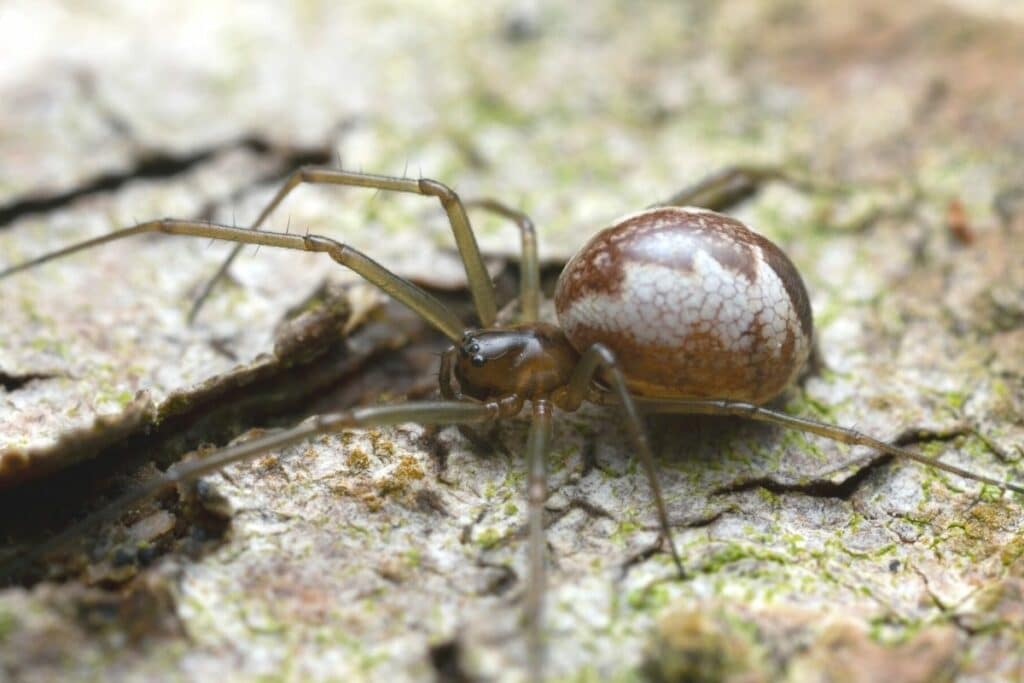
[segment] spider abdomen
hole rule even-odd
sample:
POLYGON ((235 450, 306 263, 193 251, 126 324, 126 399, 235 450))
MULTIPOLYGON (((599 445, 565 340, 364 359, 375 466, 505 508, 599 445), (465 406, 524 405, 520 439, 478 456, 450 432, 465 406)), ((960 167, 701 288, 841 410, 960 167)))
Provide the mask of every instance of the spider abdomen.
POLYGON ((793 381, 810 352, 813 325, 808 297, 798 271, 778 247, 731 217, 700 208, 660 207, 625 217, 590 240, 565 267, 556 286, 555 303, 560 325, 575 348, 580 352, 597 342, 607 345, 617 356, 632 391, 645 396, 687 398, 722 398, 762 403, 774 397, 793 381))

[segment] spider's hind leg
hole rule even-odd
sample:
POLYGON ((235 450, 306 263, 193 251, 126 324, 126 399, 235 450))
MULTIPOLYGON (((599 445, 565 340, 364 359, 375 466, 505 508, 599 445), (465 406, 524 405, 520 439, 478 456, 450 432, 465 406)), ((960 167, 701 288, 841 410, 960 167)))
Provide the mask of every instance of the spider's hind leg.
MULTIPOLYGON (((638 403, 645 412, 715 415, 731 415, 774 424, 783 427, 821 436, 840 443, 863 446, 885 454, 911 461, 981 483, 1024 495, 1024 486, 975 473, 960 467, 946 463, 894 444, 885 442, 853 429, 821 422, 808 418, 795 416, 770 408, 741 401, 714 399, 639 399, 638 403)), ((839 471, 865 460, 869 456, 859 456, 831 470, 839 471)))
POLYGON ((727 167, 684 188, 662 201, 655 204, 650 208, 672 206, 694 206, 721 212, 729 210, 757 193, 765 185, 772 182, 782 182, 805 192, 841 193, 843 188, 812 179, 791 164, 774 164, 760 165, 746 164, 727 167))

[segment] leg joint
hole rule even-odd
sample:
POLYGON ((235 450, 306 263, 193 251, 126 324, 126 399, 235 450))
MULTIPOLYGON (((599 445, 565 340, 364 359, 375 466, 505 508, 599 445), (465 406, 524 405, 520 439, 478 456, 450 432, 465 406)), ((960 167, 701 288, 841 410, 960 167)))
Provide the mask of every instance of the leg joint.
POLYGON ((295 170, 291 175, 286 183, 286 186, 296 186, 302 183, 310 183, 315 182, 316 179, 314 173, 317 167, 310 165, 304 165, 295 170))
POLYGON ((332 239, 318 235, 306 235, 302 237, 304 246, 308 251, 329 253, 328 254, 337 261, 341 257, 345 249, 345 245, 332 239))
POLYGON ((599 342, 592 345, 589 350, 598 360, 600 365, 604 366, 608 371, 618 370, 617 358, 613 351, 605 345, 599 342))
POLYGON ((435 196, 439 198, 442 204, 446 206, 454 202, 458 201, 458 196, 454 191, 446 185, 438 181, 426 178, 421 178, 418 182, 420 191, 423 195, 430 196, 435 196))
POLYGON ((520 413, 524 404, 524 397, 513 394, 497 400, 500 407, 500 417, 512 417, 520 413))
POLYGON ((546 502, 546 484, 543 480, 531 482, 528 486, 528 503, 532 505, 541 506, 546 502))

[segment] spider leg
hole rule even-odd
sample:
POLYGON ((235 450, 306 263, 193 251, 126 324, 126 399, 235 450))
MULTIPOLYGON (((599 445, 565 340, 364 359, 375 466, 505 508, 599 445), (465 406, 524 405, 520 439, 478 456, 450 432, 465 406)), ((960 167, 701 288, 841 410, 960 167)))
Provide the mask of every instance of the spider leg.
POLYGON ((727 167, 674 194, 665 200, 655 204, 648 208, 667 206, 695 206, 717 211, 725 211, 754 195, 767 183, 777 181, 786 183, 804 191, 838 193, 842 191, 840 187, 832 186, 810 178, 787 165, 770 165, 739 165, 727 167))
POLYGON ((526 623, 529 670, 531 681, 542 681, 544 657, 544 645, 541 631, 544 589, 546 584, 543 512, 547 495, 546 472, 546 456, 552 428, 552 408, 548 400, 534 400, 532 406, 532 417, 527 442, 526 455, 528 479, 527 488, 528 510, 528 581, 526 589, 524 616, 526 623))
MULTIPOLYGON (((994 486, 1000 489, 1024 494, 1024 486, 1001 481, 942 462, 913 451, 881 441, 856 430, 820 422, 808 418, 798 417, 745 402, 726 400, 694 399, 638 399, 637 404, 646 412, 723 415, 737 416, 771 423, 805 432, 813 433, 845 444, 866 446, 892 456, 909 460, 971 480, 994 486)), ((864 459, 859 457, 851 460, 844 467, 864 459)))
POLYGON ((539 260, 535 225, 526 213, 512 208, 497 200, 488 198, 479 198, 465 201, 465 209, 477 208, 497 214, 515 222, 521 233, 520 287, 520 302, 522 322, 528 323, 537 321, 539 317, 540 289, 539 260))
POLYGON ((72 245, 0 271, 0 279, 64 256, 102 244, 133 235, 151 232, 199 236, 248 244, 256 244, 305 251, 326 253, 338 263, 354 271, 392 297, 404 304, 433 325, 453 341, 460 341, 466 327, 457 316, 435 298, 419 287, 393 273, 354 248, 326 237, 311 235, 299 235, 243 229, 205 222, 165 219, 146 222, 72 245))
POLYGON ((635 445, 640 462, 646 473, 656 506, 661 532, 669 548, 680 577, 686 576, 672 536, 654 459, 643 422, 634 399, 627 388, 624 376, 613 352, 603 344, 596 343, 583 353, 565 389, 552 397, 555 404, 566 410, 575 410, 584 399, 593 400, 592 384, 597 372, 603 370, 602 380, 608 383, 626 420, 626 426, 635 445))
MULTIPOLYGON (((486 327, 492 326, 496 316, 496 306, 494 289, 487 272, 462 201, 455 192, 442 183, 425 178, 413 179, 378 175, 313 166, 304 166, 293 172, 249 228, 255 232, 275 208, 298 186, 304 184, 325 184, 369 188, 437 197, 447 214, 452 231, 466 271, 469 286, 481 324, 486 327)), ((197 316, 202 306, 241 250, 240 245, 233 249, 214 276, 210 279, 194 302, 189 315, 190 322, 197 316)))
POLYGON ((273 450, 278 450, 306 440, 318 434, 340 431, 344 429, 415 422, 422 424, 468 424, 492 420, 499 412, 499 404, 452 401, 426 401, 391 405, 362 407, 340 412, 310 417, 293 428, 226 448, 198 459, 174 464, 163 474, 152 479, 40 545, 34 547, 25 555, 14 558, 0 566, 0 577, 13 578, 24 568, 79 537, 87 530, 117 518, 126 511, 172 487, 188 483, 204 475, 221 469, 230 464, 251 459, 273 450))

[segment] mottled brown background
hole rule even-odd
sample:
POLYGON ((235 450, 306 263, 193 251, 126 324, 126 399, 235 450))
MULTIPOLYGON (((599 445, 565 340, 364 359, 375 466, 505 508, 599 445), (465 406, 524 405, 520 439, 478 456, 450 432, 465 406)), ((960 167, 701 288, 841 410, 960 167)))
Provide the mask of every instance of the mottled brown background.
MULTIPOLYGON (((786 409, 908 442, 933 455, 1001 477, 1024 479, 1024 177, 1020 161, 1024 146, 1024 11, 1018 2, 987 0, 853 3, 739 0, 722 2, 434 3, 7 2, 0 13, 0 264, 156 215, 201 216, 246 225, 294 163, 316 158, 376 172, 435 176, 469 195, 494 194, 532 213, 540 228, 542 258, 557 264, 599 227, 727 164, 785 162, 848 190, 841 197, 772 185, 735 213, 781 245, 802 271, 811 292, 824 368, 785 397, 786 409)), ((911 465, 882 463, 814 476, 860 451, 734 421, 685 420, 654 423, 664 488, 690 579, 676 581, 667 556, 645 552, 656 537, 647 488, 614 421, 594 409, 558 421, 551 463, 550 675, 558 680, 633 680, 657 670, 731 680, 1020 680, 1024 675, 1024 530, 1020 500, 911 465)), ((522 421, 502 428, 499 452, 481 458, 451 429, 432 440, 415 426, 324 438, 208 480, 234 507, 229 534, 191 554, 170 543, 146 570, 115 579, 108 562, 64 580, 0 591, 0 678, 11 680, 429 680, 437 673, 428 648, 456 643, 463 670, 497 680, 518 680, 524 655, 515 617, 524 574, 522 421)), ((271 351, 276 324, 326 278, 352 280, 315 256, 248 250, 197 326, 184 325, 189 299, 226 250, 203 240, 143 236, 0 283, 0 459, 34 450, 58 461, 75 450, 58 438, 104 420, 141 429, 165 411, 191 405, 196 386, 271 351)), ((426 200, 304 188, 269 223, 347 238, 408 276, 458 292, 460 276, 441 213, 426 200)), ((480 220, 480 241, 499 272, 518 242, 510 226, 480 220)), ((11 553, 25 502, 9 489, 0 494, 11 553)), ((170 522, 154 507, 132 533, 149 539, 170 522)), ((58 513, 68 499, 37 483, 35 503, 58 513)), ((385 313, 383 337, 358 337, 374 348, 401 344, 385 313)), ((370 393, 392 384, 378 372, 370 393)), ((221 425, 206 441, 230 439, 221 425)), ((345 380, 357 385, 371 363, 345 380)))

